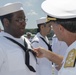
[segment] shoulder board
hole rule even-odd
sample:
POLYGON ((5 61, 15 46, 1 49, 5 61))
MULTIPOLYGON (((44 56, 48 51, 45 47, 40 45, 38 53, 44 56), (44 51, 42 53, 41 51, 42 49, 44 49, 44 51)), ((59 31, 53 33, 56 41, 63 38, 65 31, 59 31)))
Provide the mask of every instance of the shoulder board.
POLYGON ((76 56, 76 49, 72 49, 68 54, 64 65, 64 68, 70 67, 74 67, 76 56))

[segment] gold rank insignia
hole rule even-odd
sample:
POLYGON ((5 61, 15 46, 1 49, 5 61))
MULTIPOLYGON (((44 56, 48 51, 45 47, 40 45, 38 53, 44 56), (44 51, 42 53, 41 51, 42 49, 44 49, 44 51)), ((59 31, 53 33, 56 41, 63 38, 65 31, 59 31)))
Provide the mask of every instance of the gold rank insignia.
POLYGON ((52 21, 56 21, 58 19, 50 16, 48 15, 47 14, 47 18, 46 22, 52 21))
POLYGON ((74 67, 75 63, 76 55, 76 49, 73 49, 69 52, 64 65, 64 68, 70 67, 74 67))
POLYGON ((47 22, 49 22, 51 20, 55 21, 57 19, 55 18, 47 18, 47 22))

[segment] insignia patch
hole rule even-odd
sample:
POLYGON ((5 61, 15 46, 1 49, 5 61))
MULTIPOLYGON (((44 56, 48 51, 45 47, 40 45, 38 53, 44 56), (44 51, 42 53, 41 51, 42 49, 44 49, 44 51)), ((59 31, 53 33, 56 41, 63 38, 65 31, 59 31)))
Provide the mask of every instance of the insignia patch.
POLYGON ((76 55, 76 49, 73 49, 69 52, 64 65, 64 68, 71 67, 73 67, 75 63, 76 55))

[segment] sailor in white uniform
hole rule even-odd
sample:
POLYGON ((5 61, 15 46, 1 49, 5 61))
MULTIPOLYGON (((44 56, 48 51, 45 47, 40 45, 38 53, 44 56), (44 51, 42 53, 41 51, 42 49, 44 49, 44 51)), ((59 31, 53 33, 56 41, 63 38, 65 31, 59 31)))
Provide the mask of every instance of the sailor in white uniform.
POLYGON ((17 2, 15 3, 9 3, 2 7, 0 7, 0 18, 4 28, 4 31, 1 31, 0 36, 0 75, 36 75, 36 60, 34 55, 31 49, 32 49, 30 45, 30 41, 29 43, 28 39, 24 38, 22 35, 24 34, 26 22, 26 18, 23 11, 24 11, 23 9, 23 5, 21 3, 17 2))
MULTIPOLYGON (((37 48, 40 47, 40 46, 45 48, 46 49, 51 50, 51 44, 50 46, 49 41, 47 36, 50 32, 51 30, 51 26, 49 22, 49 21, 46 20, 46 17, 41 17, 41 18, 37 20, 38 32, 32 40, 32 42, 31 43, 33 48, 37 48)), ((48 75, 46 74, 51 75, 52 75, 52 61, 51 63, 48 59, 44 58, 40 58, 40 60, 38 57, 37 61, 38 63, 37 68, 38 72, 37 75, 48 75)))

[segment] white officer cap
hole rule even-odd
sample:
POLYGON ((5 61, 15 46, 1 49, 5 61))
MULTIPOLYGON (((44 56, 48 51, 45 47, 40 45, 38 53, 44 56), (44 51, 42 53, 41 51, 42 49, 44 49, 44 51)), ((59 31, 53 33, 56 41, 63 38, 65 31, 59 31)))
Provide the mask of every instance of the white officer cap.
POLYGON ((46 17, 43 17, 39 18, 37 21, 36 19, 37 24, 39 24, 46 23, 47 19, 46 17))
POLYGON ((1 16, 15 12, 22 10, 23 10, 23 5, 21 3, 17 2, 13 3, 8 3, 2 7, 0 7, 0 16, 1 16))
POLYGON ((76 17, 76 0, 45 0, 42 4, 41 6, 42 10, 50 16, 53 17, 61 19, 65 19, 74 18, 76 17))

